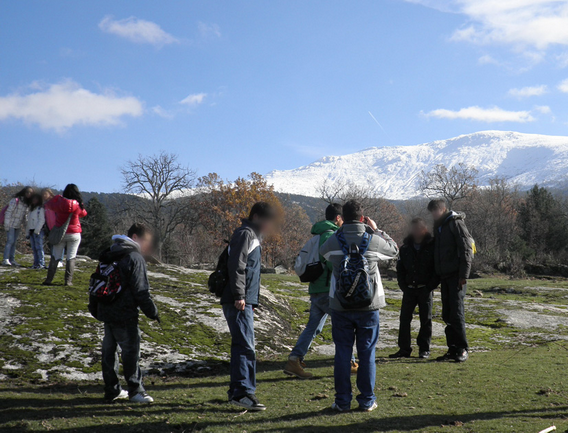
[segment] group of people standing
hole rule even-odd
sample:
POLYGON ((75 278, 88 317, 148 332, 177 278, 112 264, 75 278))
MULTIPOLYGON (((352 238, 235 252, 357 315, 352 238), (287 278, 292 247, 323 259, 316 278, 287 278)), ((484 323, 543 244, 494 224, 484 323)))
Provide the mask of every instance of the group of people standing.
MULTIPOLYGON (((351 410, 352 394, 351 374, 357 376, 359 411, 370 412, 377 408, 374 390, 376 374, 375 351, 379 336, 380 320, 379 310, 387 304, 379 270, 379 261, 397 259, 398 283, 403 293, 399 334, 399 351, 390 358, 410 357, 412 352, 410 326, 415 310, 418 305, 421 327, 417 340, 420 358, 429 359, 432 330, 432 317, 433 291, 441 284, 442 304, 442 316, 445 323, 448 351, 436 360, 462 362, 468 360, 468 347, 464 311, 464 299, 475 246, 464 222, 465 215, 448 210, 444 200, 432 200, 427 207, 434 221, 434 234, 430 233, 424 219, 416 218, 410 223, 409 234, 400 249, 391 237, 379 228, 373 220, 363 215, 362 205, 353 199, 343 205, 331 204, 326 210, 326 219, 313 225, 312 235, 318 237, 319 256, 323 271, 309 286, 311 305, 308 323, 291 352, 283 372, 304 380, 314 376, 306 370, 305 358, 313 341, 322 330, 329 315, 331 316, 333 341, 335 345, 335 359, 334 372, 336 394, 332 409, 338 412, 351 410), (347 303, 341 286, 353 258, 363 255, 360 276, 368 279, 372 291, 367 302, 356 304, 347 303), (356 346, 359 363, 354 363, 353 350, 356 346)), ((275 218, 273 211, 267 203, 256 203, 249 217, 234 234, 229 245, 229 281, 222 296, 221 301, 232 339, 231 352, 231 376, 228 397, 230 403, 254 411, 261 411, 267 408, 256 398, 256 359, 254 341, 254 308, 258 306, 260 285, 260 251, 262 237, 271 231, 275 218)), ((351 291, 359 289, 358 277, 353 282, 351 291)))
POLYGON ((81 194, 78 187, 74 184, 70 184, 65 187, 62 195, 55 195, 51 189, 45 188, 38 192, 31 187, 27 186, 15 194, 6 207, 2 209, 2 216, 6 237, 2 266, 20 266, 15 258, 16 246, 21 230, 25 227, 25 237, 29 240, 34 259, 33 269, 48 269, 44 285, 51 285, 61 262, 66 259, 65 274, 65 285, 72 285, 76 258, 81 239, 82 230, 80 220, 87 215, 81 194), (64 234, 56 244, 47 243, 49 233, 56 228, 63 230, 64 234), (50 252, 50 262, 47 268, 45 262, 45 246, 50 252))

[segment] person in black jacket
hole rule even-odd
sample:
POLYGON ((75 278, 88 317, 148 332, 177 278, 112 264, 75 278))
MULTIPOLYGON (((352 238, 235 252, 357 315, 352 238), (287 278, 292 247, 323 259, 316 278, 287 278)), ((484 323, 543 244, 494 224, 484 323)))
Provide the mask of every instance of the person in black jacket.
POLYGON ((253 411, 261 411, 267 408, 259 402, 256 396, 256 361, 254 327, 254 308, 259 305, 261 262, 261 238, 271 230, 275 215, 274 208, 270 204, 263 202, 258 202, 252 207, 248 219, 243 219, 241 227, 236 229, 229 244, 229 256, 228 261, 229 283, 225 289, 221 299, 223 310, 232 338, 231 347, 230 374, 231 378, 228 394, 229 403, 253 411))
POLYGON ((414 218, 411 222, 410 233, 401 247, 397 264, 397 276, 398 284, 403 293, 400 317, 399 335, 398 339, 399 351, 389 358, 409 358, 412 352, 411 341, 411 323, 416 306, 419 306, 420 329, 417 340, 420 359, 429 359, 432 330, 432 317, 433 291, 439 284, 439 278, 435 273, 434 252, 434 239, 428 231, 425 221, 421 218, 414 218))
POLYGON ((140 353, 140 331, 138 325, 139 309, 149 318, 160 322, 158 311, 150 295, 146 264, 143 256, 150 254, 152 242, 152 234, 146 226, 137 223, 130 228, 127 236, 119 235, 113 236, 113 245, 102 253, 100 261, 106 263, 117 262, 122 289, 115 300, 110 303, 98 302, 95 297, 90 296, 89 311, 94 318, 104 323, 104 335, 102 349, 102 370, 105 387, 105 399, 110 401, 129 398, 134 403, 151 403, 154 399, 147 394, 143 385, 141 369, 139 365, 140 353), (128 385, 128 393, 121 388, 118 376, 119 369, 118 346, 120 346, 124 375, 128 385))
POLYGON ((439 199, 430 201, 428 208, 434 220, 435 252, 435 264, 436 272, 441 279, 442 311, 442 316, 446 326, 445 332, 449 352, 437 359, 439 361, 455 360, 457 362, 464 362, 469 358, 464 309, 464 302, 474 251, 474 243, 464 221, 466 215, 448 210, 444 200, 439 199))

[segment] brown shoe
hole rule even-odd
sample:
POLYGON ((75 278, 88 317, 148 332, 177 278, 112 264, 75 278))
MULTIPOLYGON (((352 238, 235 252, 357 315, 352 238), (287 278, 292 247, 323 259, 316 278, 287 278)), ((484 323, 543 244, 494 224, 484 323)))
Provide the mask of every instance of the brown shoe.
POLYGON ((359 366, 358 363, 352 360, 351 363, 351 373, 352 375, 356 375, 358 371, 359 366))
POLYGON ((308 372, 304 371, 299 360, 291 360, 289 359, 283 371, 286 375, 294 376, 301 379, 308 379, 313 377, 313 374, 308 372))

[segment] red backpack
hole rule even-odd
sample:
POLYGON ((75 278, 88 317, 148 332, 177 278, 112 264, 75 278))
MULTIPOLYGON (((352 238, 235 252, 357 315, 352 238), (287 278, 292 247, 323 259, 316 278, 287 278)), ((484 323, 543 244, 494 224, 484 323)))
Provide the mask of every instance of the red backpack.
POLYGON ((100 262, 99 263, 96 270, 91 276, 89 287, 89 295, 95 298, 99 302, 108 304, 113 302, 122 290, 122 285, 120 272, 118 266, 118 261, 108 263, 100 262))

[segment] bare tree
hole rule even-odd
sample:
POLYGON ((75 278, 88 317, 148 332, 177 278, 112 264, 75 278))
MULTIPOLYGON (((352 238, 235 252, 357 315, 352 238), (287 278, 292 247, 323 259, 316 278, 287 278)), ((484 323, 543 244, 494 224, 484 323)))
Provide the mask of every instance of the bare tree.
POLYGON ((154 229, 158 258, 162 260, 163 247, 177 227, 181 224, 186 213, 190 209, 191 201, 183 194, 193 187, 196 179, 196 172, 178 163, 178 155, 167 153, 163 151, 157 155, 147 156, 139 155, 136 160, 127 162, 121 171, 124 178, 124 185, 127 192, 137 194, 145 199, 135 201, 135 214, 154 229))
POLYGON ((477 189, 478 172, 474 167, 465 165, 464 163, 460 163, 449 169, 442 164, 436 165, 432 171, 428 173, 423 171, 420 182, 420 189, 428 198, 439 197, 444 198, 447 202, 450 209, 452 209, 453 205, 456 201, 463 200, 472 194, 477 189))

